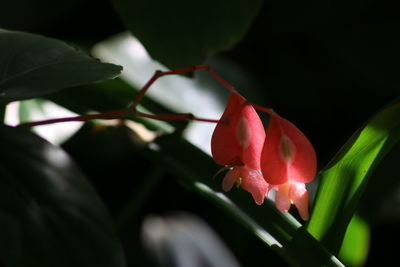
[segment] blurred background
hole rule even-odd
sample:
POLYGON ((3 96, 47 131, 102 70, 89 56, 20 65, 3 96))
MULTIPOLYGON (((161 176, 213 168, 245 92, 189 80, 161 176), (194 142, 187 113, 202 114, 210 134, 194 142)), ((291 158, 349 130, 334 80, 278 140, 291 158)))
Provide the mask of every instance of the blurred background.
MULTIPOLYGON (((263 2, 261 9, 245 38, 231 50, 204 58, 205 62, 213 67, 219 74, 253 102, 271 107, 298 126, 309 138, 317 150, 320 169, 324 167, 350 136, 380 109, 396 99, 400 92, 399 64, 400 60, 399 12, 400 4, 388 0, 316 1, 272 0, 263 2)), ((183 211, 196 214, 215 230, 243 267, 263 264, 270 266, 286 266, 285 262, 276 255, 256 238, 245 233, 236 222, 230 220, 209 202, 182 187, 165 168, 142 153, 143 147, 139 141, 132 146, 132 136, 124 126, 114 127, 94 124, 87 124, 63 143, 63 147, 72 155, 97 189, 114 218, 126 251, 130 266, 149 266, 156 264, 145 252, 141 240, 141 231, 144 218, 151 214, 167 215, 175 211, 183 211)), ((47 0, 2 0, 0 4, 0 28, 25 31, 63 40, 103 60, 126 66, 116 51, 123 48, 114 48, 112 40, 127 30, 109 1, 47 0)), ((400 176, 397 169, 400 153, 400 146, 396 146, 375 172, 359 208, 359 214, 370 232, 370 248, 365 266, 388 266, 397 259, 397 241, 399 237, 400 203, 400 176)), ((147 80, 155 69, 150 64, 148 72, 129 75, 129 69, 125 69, 123 79, 71 90, 70 95, 85 94, 81 103, 72 106, 63 102, 67 96, 62 93, 50 95, 49 99, 75 112, 120 108, 129 103, 136 89, 147 80), (109 92, 115 92, 115 99, 107 98, 109 92)), ((195 74, 195 83, 208 88, 220 88, 210 90, 215 97, 222 99, 221 105, 215 105, 215 115, 220 112, 226 92, 202 73, 195 74)), ((193 114, 211 116, 200 109, 193 114)), ((142 67, 139 63, 131 62, 133 69, 142 67)), ((172 110, 166 105, 158 110, 172 110)))

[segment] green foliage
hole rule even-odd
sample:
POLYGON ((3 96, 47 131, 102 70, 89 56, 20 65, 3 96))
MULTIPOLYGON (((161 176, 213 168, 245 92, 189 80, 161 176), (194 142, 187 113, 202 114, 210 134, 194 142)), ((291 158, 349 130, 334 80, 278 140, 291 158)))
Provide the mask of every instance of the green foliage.
POLYGON ((361 129, 356 132, 339 152, 328 166, 320 175, 321 180, 312 215, 307 229, 331 251, 337 253, 340 248, 348 223, 354 214, 359 200, 368 182, 369 177, 377 165, 391 148, 394 146, 399 139, 400 133, 400 103, 397 102, 385 108, 377 114, 361 129))

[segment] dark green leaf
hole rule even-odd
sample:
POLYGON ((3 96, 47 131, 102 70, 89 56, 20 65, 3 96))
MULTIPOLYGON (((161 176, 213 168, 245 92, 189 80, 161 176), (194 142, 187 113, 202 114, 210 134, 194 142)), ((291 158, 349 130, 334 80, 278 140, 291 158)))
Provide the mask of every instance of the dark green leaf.
POLYGON ((214 267, 222 266, 237 267, 241 267, 234 256, 211 228, 205 222, 193 215, 184 213, 177 213, 167 217, 155 216, 149 216, 143 221, 142 234, 144 243, 153 257, 157 259, 161 266, 188 267, 186 266, 199 267, 205 266, 214 267), (186 255, 197 255, 194 262, 192 257, 186 255))
POLYGON ((125 108, 131 103, 135 95, 138 90, 129 86, 119 78, 95 84, 91 84, 75 87, 48 95, 46 98, 68 109, 77 113, 85 113, 93 111, 104 111, 125 108))
POLYGON ((339 249, 347 227, 354 213, 372 172, 380 161, 386 154, 398 141, 400 137, 400 103, 398 102, 387 107, 374 116, 364 127, 355 133, 335 157, 330 165, 320 174, 321 182, 318 191, 313 212, 308 226, 308 230, 329 249, 336 254, 339 249))
POLYGON ((152 57, 160 61, 170 68, 174 68, 202 63, 204 56, 210 53, 214 53, 231 48, 245 35, 261 4, 261 0, 246 1, 234 0, 210 0, 196 1, 174 0, 170 1, 156 0, 114 0, 114 5, 128 28, 143 44, 152 57))
POLYGON ((121 67, 113 64, 102 63, 88 56, 60 41, 42 36, 21 32, 6 31, 0 29, 0 105, 16 100, 19 100, 42 96, 59 90, 67 87, 110 79, 116 77, 121 71, 121 67))
POLYGON ((56 266, 65 267, 77 266, 88 267, 121 267, 125 265, 120 245, 117 240, 108 214, 96 193, 76 166, 62 150, 50 144, 31 133, 22 129, 0 126, 0 147, 2 148, 0 158, 0 247, 1 259, 7 266, 20 267, 38 266, 45 267, 52 267, 56 266))

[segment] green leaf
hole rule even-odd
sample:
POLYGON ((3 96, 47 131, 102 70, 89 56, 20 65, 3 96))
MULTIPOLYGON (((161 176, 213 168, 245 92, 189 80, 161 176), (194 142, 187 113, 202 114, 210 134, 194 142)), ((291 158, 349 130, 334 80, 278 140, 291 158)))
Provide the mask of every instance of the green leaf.
POLYGON ((0 29, 0 106, 12 101, 38 97, 68 87, 110 79, 115 77, 120 73, 122 68, 116 65, 106 63, 102 63, 94 59, 58 40, 32 34, 21 32, 15 32, 0 29))
POLYGON ((0 246, 1 259, 6 266, 21 267, 37 266, 46 267, 68 267, 73 266, 92 267, 120 267, 125 266, 122 252, 107 211, 91 186, 77 167, 61 149, 50 144, 33 134, 22 129, 0 126, 0 145, 1 149, 0 162, 0 246))
POLYGON ((234 0, 206 0, 193 2, 184 0, 165 1, 161 0, 114 0, 114 5, 128 28, 143 44, 150 55, 170 68, 175 68, 202 63, 205 55, 230 48, 243 38, 262 4, 261 0, 246 1, 234 0))
POLYGON ((359 200, 362 195, 371 174, 379 162, 396 143, 400 137, 400 103, 396 102, 381 111, 369 120, 367 124, 361 129, 356 132, 339 152, 325 170, 320 175, 321 180, 317 195, 313 212, 308 226, 308 230, 313 236, 319 240, 334 254, 338 253, 340 247, 347 227, 351 219, 355 212, 359 200))
POLYGON ((367 258, 369 249, 370 234, 370 230, 368 224, 361 218, 357 214, 353 216, 353 217, 346 231, 342 246, 339 253, 339 258, 348 266, 363 266, 367 258))

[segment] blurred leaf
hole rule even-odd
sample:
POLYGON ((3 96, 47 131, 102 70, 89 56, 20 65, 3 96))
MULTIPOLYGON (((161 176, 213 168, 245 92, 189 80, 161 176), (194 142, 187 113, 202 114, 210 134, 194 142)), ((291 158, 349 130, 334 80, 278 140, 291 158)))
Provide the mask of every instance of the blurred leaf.
POLYGON ((188 267, 217 267, 221 266, 238 267, 240 266, 234 256, 206 223, 193 215, 177 213, 164 218, 157 216, 149 216, 144 220, 142 230, 143 242, 149 250, 158 260, 161 266, 188 267))
POLYGON ((114 5, 128 28, 143 44, 151 56, 172 69, 202 63, 205 55, 217 52, 231 48, 244 37, 262 2, 258 0, 251 1, 227 0, 209 0, 193 2, 182 0, 163 1, 159 0, 113 0, 114 5))
POLYGON ((348 224, 354 213, 360 198, 367 184, 369 178, 372 172, 380 161, 399 139, 400 135, 400 102, 396 102, 382 110, 368 121, 364 127, 356 132, 338 153, 329 165, 320 175, 321 179, 316 198, 313 212, 308 227, 308 231, 319 240, 332 252, 336 254, 339 249, 348 224))
POLYGON ((304 229, 299 222, 292 217, 289 213, 283 213, 276 209, 274 203, 270 200, 266 200, 264 204, 260 206, 256 205, 250 195, 241 190, 233 190, 225 194, 220 193, 221 188, 220 181, 216 181, 211 178, 217 171, 218 167, 208 155, 186 141, 172 136, 165 136, 159 139, 157 143, 152 146, 154 149, 148 151, 151 159, 166 165, 166 169, 170 170, 185 186, 206 198, 226 212, 235 220, 239 222, 251 233, 255 235, 284 259, 289 263, 295 266, 343 266, 334 256, 329 253, 308 233, 304 229))
POLYGON ((62 150, 50 144, 29 132, 22 129, 0 126, 0 145, 2 149, 0 157, 0 236, 0 248, 3 262, 8 266, 19 267, 39 266, 44 267, 62 266, 68 267, 72 266, 93 267, 125 266, 120 244, 117 240, 108 214, 96 193, 76 166, 62 150))
POLYGON ((21 32, 15 32, 0 29, 0 105, 16 100, 19 100, 42 96, 70 86, 74 86, 113 78, 121 72, 121 67, 106 63, 102 63, 57 40, 37 35, 21 32))
POLYGON ((34 117, 35 117, 34 113, 45 113, 45 111, 43 105, 45 101, 42 99, 33 99, 31 100, 21 101, 19 104, 18 117, 19 115, 19 122, 27 122, 31 121, 35 119, 34 117))
POLYGON ((363 219, 356 215, 354 215, 350 222, 345 235, 342 246, 339 253, 339 257, 346 265, 351 266, 363 266, 367 258, 369 249, 370 234, 370 230, 368 225, 363 219))

